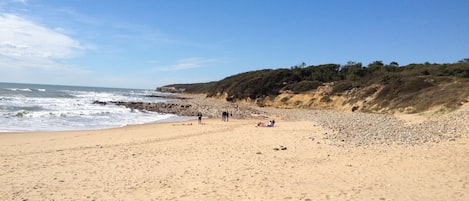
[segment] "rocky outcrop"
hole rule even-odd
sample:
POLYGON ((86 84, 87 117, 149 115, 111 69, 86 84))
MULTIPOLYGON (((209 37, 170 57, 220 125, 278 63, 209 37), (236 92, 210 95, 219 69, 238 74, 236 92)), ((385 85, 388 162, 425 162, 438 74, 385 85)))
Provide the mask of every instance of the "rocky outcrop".
POLYGON ((190 98, 184 97, 183 97, 175 95, 145 95, 145 97, 156 98, 171 99, 179 99, 181 100, 188 99, 190 98))
POLYGON ((117 102, 109 102, 111 103, 133 109, 143 111, 148 111, 162 113, 175 114, 183 116, 196 116, 198 111, 196 110, 198 109, 193 108, 191 104, 180 104, 174 103, 160 102, 156 103, 136 102, 123 102, 119 101, 117 102))
POLYGON ((182 93, 186 90, 184 88, 168 87, 158 87, 156 90, 156 91, 168 93, 182 93))
POLYGON ((240 105, 223 101, 212 99, 209 100, 203 97, 193 97, 189 98, 185 97, 181 97, 176 100, 165 102, 147 103, 149 102, 132 102, 110 101, 112 102, 95 101, 94 104, 99 104, 103 105, 110 104, 114 104, 136 110, 154 112, 171 114, 175 114, 181 116, 197 116, 199 112, 202 113, 203 117, 214 118, 221 118, 223 112, 229 112, 229 118, 247 119, 245 118, 258 118, 263 119, 267 117, 265 113, 258 110, 253 107, 245 105, 240 105))

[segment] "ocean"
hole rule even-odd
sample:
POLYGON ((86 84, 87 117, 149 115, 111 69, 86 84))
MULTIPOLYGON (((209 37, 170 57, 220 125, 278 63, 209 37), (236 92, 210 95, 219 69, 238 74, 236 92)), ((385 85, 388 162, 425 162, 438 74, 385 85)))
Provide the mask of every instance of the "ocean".
POLYGON ((169 99, 150 97, 148 95, 163 95, 162 93, 151 90, 90 87, 67 86, 34 84, 0 83, 0 132, 54 131, 75 130, 84 130, 99 129, 121 127, 128 125, 132 125, 168 121, 176 121, 188 119, 188 117, 182 117, 171 114, 164 114, 152 112, 144 112, 130 109, 112 104, 101 105, 92 103, 96 101, 123 101, 146 102, 159 102, 166 101, 169 99))

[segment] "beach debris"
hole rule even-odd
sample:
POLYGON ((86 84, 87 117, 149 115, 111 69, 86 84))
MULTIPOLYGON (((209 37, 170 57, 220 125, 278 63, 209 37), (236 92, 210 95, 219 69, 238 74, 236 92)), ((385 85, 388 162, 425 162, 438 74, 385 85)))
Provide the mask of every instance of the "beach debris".
POLYGON ((281 147, 276 148, 278 147, 273 148, 274 151, 284 150, 288 150, 286 149, 288 148, 282 145, 279 146, 281 147))
POLYGON ((256 152, 256 154, 263 154, 260 152, 256 152))

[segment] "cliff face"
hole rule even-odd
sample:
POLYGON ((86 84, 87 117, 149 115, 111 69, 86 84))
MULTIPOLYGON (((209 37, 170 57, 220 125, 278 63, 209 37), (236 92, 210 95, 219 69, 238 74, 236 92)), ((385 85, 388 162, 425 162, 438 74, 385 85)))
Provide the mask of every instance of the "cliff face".
MULTIPOLYGON (((414 113, 423 112, 436 109, 440 112, 450 111, 456 109, 469 102, 469 87, 466 82, 459 83, 457 82, 451 82, 410 93, 397 93, 397 95, 391 92, 388 86, 380 84, 375 84, 360 88, 353 88, 342 93, 333 93, 334 83, 319 87, 315 90, 303 93, 292 93, 288 91, 284 91, 276 97, 267 97, 255 100, 245 99, 237 102, 242 102, 255 103, 260 106, 283 108, 289 109, 298 108, 307 109, 347 111, 373 112, 382 113, 414 113)), ((218 96, 220 99, 224 96, 218 96)))
POLYGON ((390 108, 382 108, 377 105, 374 101, 376 96, 379 92, 373 93, 366 97, 358 97, 358 90, 353 90, 347 93, 340 95, 333 95, 329 94, 323 89, 318 89, 318 90, 306 93, 297 94, 287 93, 283 93, 273 99, 267 99, 262 102, 264 106, 293 109, 294 108, 310 109, 325 110, 323 109, 342 111, 372 111, 385 113, 389 113, 390 108))

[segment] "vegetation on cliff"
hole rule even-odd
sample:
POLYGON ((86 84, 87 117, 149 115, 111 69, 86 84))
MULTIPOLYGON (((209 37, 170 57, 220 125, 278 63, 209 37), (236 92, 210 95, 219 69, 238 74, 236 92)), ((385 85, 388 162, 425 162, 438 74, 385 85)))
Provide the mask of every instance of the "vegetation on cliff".
MULTIPOLYGON (((259 70, 237 74, 216 82, 189 84, 177 84, 165 86, 167 88, 171 88, 188 93, 203 93, 210 97, 225 97, 227 101, 251 100, 263 104, 268 100, 273 100, 281 94, 302 94, 321 93, 323 102, 327 102, 332 96, 348 96, 343 100, 343 105, 371 101, 373 107, 361 108, 363 110, 379 110, 383 108, 399 109, 412 107, 412 112, 423 111, 435 106, 443 106, 451 108, 455 108, 467 101, 469 94, 469 59, 464 59, 455 63, 441 64, 424 63, 401 66, 396 62, 385 64, 381 61, 376 61, 364 66, 358 62, 349 62, 345 65, 333 64, 314 65, 308 66, 305 63, 288 68, 259 70)), ((304 107, 313 107, 310 105, 300 104, 304 107)), ((285 96, 281 102, 286 103, 285 96)))

